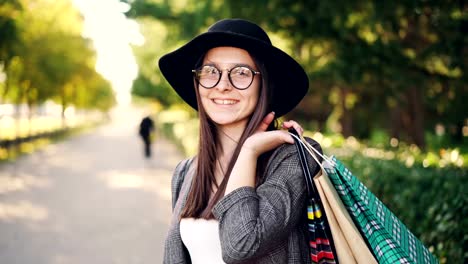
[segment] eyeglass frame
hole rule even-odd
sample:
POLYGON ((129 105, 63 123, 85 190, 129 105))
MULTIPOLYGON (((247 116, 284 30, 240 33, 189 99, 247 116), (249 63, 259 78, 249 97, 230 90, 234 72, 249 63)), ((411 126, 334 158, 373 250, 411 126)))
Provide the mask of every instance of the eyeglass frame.
POLYGON ((257 71, 256 71, 249 66, 247 65, 237 65, 229 69, 219 70, 216 66, 207 64, 209 65, 203 65, 198 68, 199 69, 194 69, 193 68, 192 73, 194 73, 194 77, 198 84, 199 84, 206 89, 211 89, 217 86, 221 80, 224 71, 227 71, 228 80, 233 87, 239 90, 245 90, 249 88, 252 84, 256 75, 261 75, 261 72, 257 71), (252 73, 253 74, 252 79, 248 86, 244 88, 238 88, 233 82, 230 74, 232 70, 239 67, 243 67, 249 69, 252 73), (197 71, 198 71, 204 67, 205 67, 208 66, 215 68, 220 74, 218 80, 213 86, 209 87, 207 87, 200 83, 199 77, 197 77, 197 71))

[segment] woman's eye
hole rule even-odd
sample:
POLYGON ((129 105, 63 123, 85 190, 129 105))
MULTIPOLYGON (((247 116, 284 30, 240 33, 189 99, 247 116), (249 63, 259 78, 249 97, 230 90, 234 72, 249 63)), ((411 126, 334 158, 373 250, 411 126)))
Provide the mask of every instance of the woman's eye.
POLYGON ((211 75, 217 75, 218 72, 216 68, 212 67, 203 67, 201 71, 201 74, 206 76, 211 75))
POLYGON ((217 74, 218 71, 214 68, 210 68, 209 70, 208 68, 208 73, 212 75, 217 74))
POLYGON ((235 70, 235 74, 239 76, 249 76, 250 74, 250 70, 246 68, 238 68, 235 70))

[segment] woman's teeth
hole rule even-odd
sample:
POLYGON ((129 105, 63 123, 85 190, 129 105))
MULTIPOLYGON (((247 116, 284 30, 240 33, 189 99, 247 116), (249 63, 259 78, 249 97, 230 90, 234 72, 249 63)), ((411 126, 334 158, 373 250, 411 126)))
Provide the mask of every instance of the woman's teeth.
POLYGON ((236 103, 236 100, 227 100, 215 99, 213 100, 216 104, 227 105, 231 105, 236 103))

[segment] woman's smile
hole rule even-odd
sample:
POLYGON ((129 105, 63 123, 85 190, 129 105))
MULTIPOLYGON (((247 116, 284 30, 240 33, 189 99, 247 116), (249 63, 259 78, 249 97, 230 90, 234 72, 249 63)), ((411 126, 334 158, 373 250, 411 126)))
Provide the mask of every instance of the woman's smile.
POLYGON ((201 101, 206 112, 212 121, 221 126, 245 126, 248 119, 254 111, 258 101, 260 86, 260 80, 254 76, 251 85, 245 89, 238 89, 233 86, 229 78, 227 69, 231 69, 240 65, 244 65, 256 70, 256 66, 250 54, 245 50, 233 47, 217 47, 208 51, 203 62, 204 65, 212 65, 222 70, 221 76, 219 81, 213 88, 206 88, 199 85, 198 89, 201 101))
POLYGON ((229 99, 220 99, 216 98, 211 100, 213 101, 213 102, 218 105, 228 106, 236 104, 240 101, 239 100, 229 99))

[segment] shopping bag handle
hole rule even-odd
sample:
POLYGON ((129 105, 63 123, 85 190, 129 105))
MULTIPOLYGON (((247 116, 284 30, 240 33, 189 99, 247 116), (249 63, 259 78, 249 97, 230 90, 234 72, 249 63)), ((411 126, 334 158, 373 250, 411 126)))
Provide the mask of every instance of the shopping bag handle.
MULTIPOLYGON (((298 136, 297 132, 292 128, 288 131, 293 137, 296 143, 295 145, 299 155, 299 159, 303 170, 306 182, 307 191, 309 195, 317 194, 317 189, 316 191, 315 185, 313 181, 313 176, 310 171, 309 167, 307 164, 306 153, 305 155, 304 149, 306 149, 310 154, 310 150, 307 150, 307 147, 303 144, 298 136)), ((314 159, 320 167, 322 167, 321 163, 318 161, 316 157, 314 157, 314 159)))
MULTIPOLYGON (((297 145, 298 144, 300 147, 302 152, 304 151, 304 149, 310 154, 317 164, 323 171, 324 169, 324 168, 322 164, 318 159, 316 155, 309 149, 309 145, 308 147, 301 138, 293 133, 289 132, 294 139, 297 145)), ((301 154, 304 154, 302 153, 300 152, 301 157, 301 162, 303 157, 305 159, 305 155, 303 156, 301 154)))
POLYGON ((300 137, 294 129, 290 129, 289 131, 290 135, 294 138, 297 143, 303 145, 306 150, 313 158, 324 171, 324 169, 323 164, 322 163, 318 161, 318 159, 316 155, 320 156, 323 160, 327 162, 333 167, 335 166, 335 162, 329 157, 321 153, 308 142, 307 142, 301 134, 300 137), (313 151, 314 152, 316 153, 314 155, 313 151))

